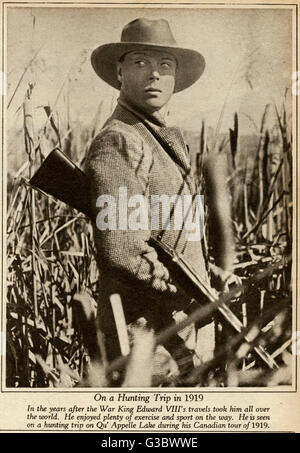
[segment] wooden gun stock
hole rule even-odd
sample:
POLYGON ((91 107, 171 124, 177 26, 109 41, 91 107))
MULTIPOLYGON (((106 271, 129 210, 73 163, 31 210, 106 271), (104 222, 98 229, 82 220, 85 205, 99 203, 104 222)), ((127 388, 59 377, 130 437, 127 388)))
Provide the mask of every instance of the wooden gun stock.
POLYGON ((89 199, 89 191, 90 191, 88 178, 82 170, 76 165, 72 161, 67 155, 58 149, 53 149, 49 154, 40 167, 29 181, 32 186, 50 195, 83 213, 89 217, 91 217, 91 213, 89 199))

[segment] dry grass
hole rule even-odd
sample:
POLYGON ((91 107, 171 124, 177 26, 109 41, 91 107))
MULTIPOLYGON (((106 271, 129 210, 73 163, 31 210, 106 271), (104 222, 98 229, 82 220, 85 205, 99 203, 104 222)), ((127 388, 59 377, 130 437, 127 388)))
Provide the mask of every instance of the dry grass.
MULTIPOLYGON (((101 339, 97 334, 92 313, 95 307, 85 308, 78 294, 87 293, 92 301, 98 300, 97 283, 99 275, 96 263, 91 226, 85 217, 57 201, 33 191, 23 177, 31 176, 51 149, 60 146, 77 164, 82 164, 82 159, 99 126, 102 104, 89 130, 71 127, 68 120, 65 125, 59 123, 57 114, 45 105, 45 126, 35 133, 31 100, 33 87, 29 87, 23 104, 25 145, 23 150, 24 164, 18 174, 8 179, 7 245, 7 387, 76 386, 105 386, 111 384, 110 376, 106 373, 103 363, 94 362, 90 336, 94 332, 95 343, 101 350, 101 339), (83 326, 88 326, 89 336, 83 326)), ((228 186, 231 196, 234 233, 237 245, 237 259, 234 264, 235 272, 245 281, 251 280, 243 295, 236 300, 232 308, 243 323, 247 332, 252 332, 254 345, 250 346, 243 341, 243 334, 237 336, 220 322, 217 323, 217 347, 214 359, 202 365, 185 381, 181 379, 173 362, 161 348, 154 353, 154 336, 138 328, 133 341, 135 345, 123 385, 133 386, 164 385, 222 386, 231 385, 277 385, 290 383, 291 342, 290 261, 282 258, 290 256, 292 244, 292 229, 291 138, 288 133, 288 121, 284 103, 281 112, 277 112, 277 122, 270 131, 266 126, 267 106, 260 125, 257 150, 239 149, 239 118, 236 113, 227 141, 223 141, 217 151, 227 156, 230 168, 228 186), (255 344, 262 344, 277 361, 279 369, 271 372, 251 353, 255 344), (250 279, 277 263, 276 267, 263 278, 250 279), (247 155, 255 150, 255 157, 250 166, 247 155), (140 373, 142 360, 145 373, 140 373)), ((210 144, 205 141, 205 126, 203 122, 196 170, 201 184, 203 159, 210 151, 210 144)))

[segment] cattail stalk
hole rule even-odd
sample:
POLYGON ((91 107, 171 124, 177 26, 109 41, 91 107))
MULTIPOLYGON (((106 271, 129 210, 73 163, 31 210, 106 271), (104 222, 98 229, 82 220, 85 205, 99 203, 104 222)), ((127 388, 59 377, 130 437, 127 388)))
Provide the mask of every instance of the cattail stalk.
MULTIPOLYGON (((25 100, 23 104, 25 143, 25 150, 28 156, 29 162, 29 178, 33 177, 35 166, 35 154, 34 139, 33 116, 32 101, 31 97, 33 86, 30 84, 26 94, 25 100)), ((37 285, 36 276, 36 259, 35 255, 36 239, 36 228, 35 205, 35 190, 30 190, 30 208, 29 215, 31 219, 30 233, 31 237, 32 277, 32 289, 35 320, 36 323, 38 319, 37 285)))

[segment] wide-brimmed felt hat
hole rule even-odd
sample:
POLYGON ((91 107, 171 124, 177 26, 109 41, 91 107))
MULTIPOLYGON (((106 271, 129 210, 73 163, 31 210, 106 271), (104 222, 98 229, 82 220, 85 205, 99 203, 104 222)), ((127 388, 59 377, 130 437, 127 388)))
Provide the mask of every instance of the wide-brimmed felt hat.
POLYGON ((117 77, 117 71, 116 64, 122 56, 131 51, 136 51, 149 48, 155 50, 165 51, 173 55, 177 61, 177 66, 174 92, 178 92, 187 88, 193 84, 199 79, 203 72, 205 67, 205 59, 200 53, 194 50, 183 48, 178 46, 167 21, 163 19, 157 20, 149 20, 142 17, 131 22, 125 26, 122 32, 120 42, 101 45, 92 52, 91 59, 92 66, 99 77, 116 89, 120 89, 121 85, 117 77))

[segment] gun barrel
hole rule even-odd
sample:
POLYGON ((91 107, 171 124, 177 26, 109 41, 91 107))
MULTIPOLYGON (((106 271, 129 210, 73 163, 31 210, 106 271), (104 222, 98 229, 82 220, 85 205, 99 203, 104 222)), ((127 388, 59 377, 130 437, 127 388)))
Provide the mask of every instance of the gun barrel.
MULTIPOLYGON (((244 328, 243 324, 231 310, 225 302, 221 302, 213 288, 207 285, 183 258, 173 250, 156 238, 151 237, 150 244, 154 246, 159 256, 165 263, 169 262, 168 268, 172 267, 176 274, 178 281, 183 282, 184 288, 187 292, 189 294, 202 304, 203 302, 203 295, 206 299, 206 303, 216 304, 216 308, 221 315, 237 333, 241 333, 244 328)), ((278 366, 276 362, 266 350, 261 346, 255 346, 254 350, 256 353, 271 369, 278 368, 278 366)), ((243 338, 250 344, 253 342, 247 333, 243 338)))

